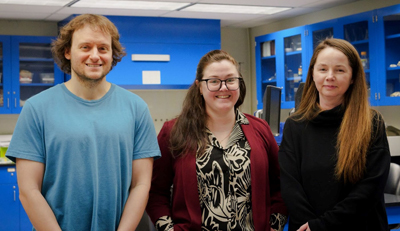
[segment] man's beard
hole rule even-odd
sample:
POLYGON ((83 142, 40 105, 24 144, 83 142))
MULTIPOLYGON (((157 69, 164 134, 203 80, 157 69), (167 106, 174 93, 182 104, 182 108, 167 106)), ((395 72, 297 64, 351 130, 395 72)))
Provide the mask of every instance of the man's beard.
POLYGON ((73 69, 73 70, 76 74, 78 78, 77 78, 79 82, 83 84, 84 87, 89 88, 93 88, 99 85, 100 83, 105 77, 109 72, 110 70, 99 78, 95 79, 90 78, 85 75, 85 74, 78 72, 73 69))

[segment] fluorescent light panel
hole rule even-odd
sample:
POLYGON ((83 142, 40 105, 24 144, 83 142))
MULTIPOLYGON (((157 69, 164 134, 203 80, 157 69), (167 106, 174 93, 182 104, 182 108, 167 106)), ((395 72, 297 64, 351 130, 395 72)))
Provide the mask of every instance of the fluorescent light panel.
POLYGON ((195 4, 186 8, 182 9, 182 11, 203 12, 222 13, 226 13, 247 14, 273 14, 291 9, 292 8, 278 7, 271 7, 257 6, 235 5, 229 5, 209 4, 195 4))
POLYGON ((191 3, 173 2, 166 2, 134 1, 112 0, 80 0, 70 7, 75 7, 98 8, 102 8, 125 9, 133 9, 154 10, 175 10, 183 7, 191 3))
POLYGON ((70 0, 0 0, 0 4, 10 4, 29 5, 40 5, 57 6, 63 6, 72 1, 70 0))

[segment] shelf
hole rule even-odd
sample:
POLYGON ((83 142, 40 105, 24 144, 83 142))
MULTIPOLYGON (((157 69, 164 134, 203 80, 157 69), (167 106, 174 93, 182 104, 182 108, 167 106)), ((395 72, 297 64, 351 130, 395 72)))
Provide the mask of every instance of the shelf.
POLYGON ((267 83, 265 84, 272 83, 276 84, 277 80, 275 79, 273 80, 263 80, 262 83, 267 83))
POLYGON ((352 46, 353 45, 368 44, 369 42, 368 38, 367 40, 363 40, 351 42, 352 46))
POLYGON ((388 66, 387 71, 396 71, 400 70, 400 67, 398 66, 396 67, 389 67, 388 66))
POLYGON ((386 36, 386 39, 391 39, 400 38, 400 34, 396 34, 392 35, 386 36))
POLYGON ((262 61, 263 60, 275 59, 277 57, 275 55, 271 55, 271 56, 262 57, 262 61))
POLYGON ((286 80, 290 81, 295 80, 293 81, 302 80, 302 76, 297 76, 299 77, 286 77, 286 80))
POLYGON ((300 51, 285 52, 285 55, 288 56, 297 55, 301 55, 302 53, 301 49, 300 51))
POLYGON ((23 87, 50 87, 55 85, 52 83, 20 83, 20 86, 23 87))
POLYGON ((21 49, 25 49, 29 50, 33 49, 34 50, 46 50, 50 51, 51 49, 51 48, 50 44, 43 43, 39 43, 42 45, 39 46, 35 45, 31 45, 23 44, 19 45, 21 51, 21 49))
POLYGON ((20 58, 19 60, 21 61, 36 62, 54 62, 53 58, 20 58))

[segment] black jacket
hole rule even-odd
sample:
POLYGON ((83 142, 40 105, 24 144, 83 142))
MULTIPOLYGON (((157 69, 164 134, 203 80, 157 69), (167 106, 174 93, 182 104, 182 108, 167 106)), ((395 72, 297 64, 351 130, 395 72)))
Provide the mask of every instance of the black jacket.
POLYGON ((388 231, 388 225, 384 201, 384 188, 387 180, 390 164, 390 154, 383 120, 378 113, 374 117, 373 139, 367 154, 366 172, 362 180, 354 184, 345 183, 335 179, 334 173, 336 161, 336 146, 337 135, 344 113, 341 106, 322 112, 312 121, 298 121, 288 118, 284 126, 283 137, 279 152, 279 161, 281 169, 281 178, 282 196, 289 210, 289 231, 296 230, 308 221, 311 231, 351 230, 364 231, 388 231))

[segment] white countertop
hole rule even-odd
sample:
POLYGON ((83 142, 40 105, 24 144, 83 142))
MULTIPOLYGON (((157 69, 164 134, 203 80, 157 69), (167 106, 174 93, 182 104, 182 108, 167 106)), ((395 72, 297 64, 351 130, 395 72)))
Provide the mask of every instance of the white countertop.
POLYGON ((400 156, 400 136, 388 136, 389 147, 390 149, 391 156, 400 156))

